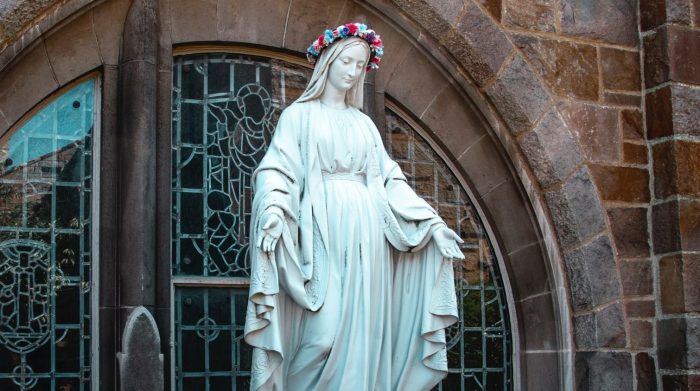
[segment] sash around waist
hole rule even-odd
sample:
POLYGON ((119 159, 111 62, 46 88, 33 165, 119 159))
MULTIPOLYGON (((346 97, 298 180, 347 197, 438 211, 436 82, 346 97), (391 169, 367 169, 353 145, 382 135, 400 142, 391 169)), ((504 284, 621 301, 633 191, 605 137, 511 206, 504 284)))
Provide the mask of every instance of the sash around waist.
POLYGON ((332 172, 322 171, 323 180, 326 181, 335 180, 339 180, 352 181, 364 184, 366 183, 366 174, 363 172, 332 172))

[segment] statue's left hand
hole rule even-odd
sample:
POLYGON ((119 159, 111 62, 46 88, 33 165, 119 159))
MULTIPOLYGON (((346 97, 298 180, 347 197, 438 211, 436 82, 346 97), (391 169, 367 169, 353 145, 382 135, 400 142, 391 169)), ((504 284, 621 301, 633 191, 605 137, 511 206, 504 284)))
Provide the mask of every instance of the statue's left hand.
POLYGON ((433 239, 442 254, 445 258, 456 259, 465 259, 464 255, 457 244, 465 242, 452 230, 444 226, 437 229, 433 234, 433 239))

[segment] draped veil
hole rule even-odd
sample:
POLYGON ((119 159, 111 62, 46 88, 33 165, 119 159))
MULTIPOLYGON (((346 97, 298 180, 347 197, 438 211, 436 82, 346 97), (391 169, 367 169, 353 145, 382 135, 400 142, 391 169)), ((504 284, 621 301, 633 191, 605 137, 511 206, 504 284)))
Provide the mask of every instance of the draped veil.
MULTIPOLYGON (((327 210, 332 199, 327 199, 319 154, 319 135, 327 132, 334 121, 318 100, 325 86, 330 65, 345 47, 365 43, 360 38, 343 39, 323 51, 307 88, 302 96, 282 113, 269 149, 253 176, 254 192, 250 244, 258 243, 256 236, 267 213, 276 213, 284 219, 283 232, 275 251, 269 254, 251 245, 251 280, 244 335, 246 342, 254 347, 251 369, 251 390, 285 390, 289 361, 299 348, 298 337, 305 316, 322 308, 329 291, 338 287, 328 285, 329 228, 327 210)), ((366 171, 366 187, 377 216, 377 221, 368 223, 377 225, 387 250, 387 261, 393 276, 384 282, 391 291, 389 303, 387 362, 390 374, 378 389, 410 390, 431 388, 447 374, 445 328, 457 321, 458 314, 451 261, 443 257, 430 238, 434 230, 444 224, 431 207, 413 192, 397 164, 388 157, 374 123, 357 109, 362 107, 364 69, 359 81, 346 95, 346 103, 352 107, 353 127, 371 136, 366 171)), ((333 349, 347 348, 335 345, 333 349)))

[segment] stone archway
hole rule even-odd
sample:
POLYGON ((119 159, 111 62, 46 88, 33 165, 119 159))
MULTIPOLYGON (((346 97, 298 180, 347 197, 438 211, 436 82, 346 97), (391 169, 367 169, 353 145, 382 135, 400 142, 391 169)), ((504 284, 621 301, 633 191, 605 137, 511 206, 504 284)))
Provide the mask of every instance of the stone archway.
MULTIPOLYGON (((470 186, 473 197, 498 244, 504 268, 511 283, 518 327, 521 387, 535 389, 569 388, 602 374, 610 364, 626 370, 632 365, 628 353, 613 351, 624 346, 627 328, 621 297, 623 286, 614 253, 617 245, 597 187, 606 168, 586 166, 596 152, 582 141, 582 129, 575 124, 593 120, 603 124, 611 114, 593 104, 561 105, 556 97, 568 87, 549 85, 532 65, 532 45, 553 45, 553 50, 565 50, 547 41, 534 43, 503 29, 490 6, 476 2, 398 1, 393 4, 377 1, 360 4, 349 1, 297 1, 286 3, 268 0, 249 8, 238 2, 201 2, 195 6, 184 0, 159 1, 158 136, 164 138, 169 127, 170 74, 172 45, 208 42, 239 42, 303 52, 308 42, 308 33, 352 19, 365 20, 383 34, 389 52, 375 81, 380 103, 384 93, 403 103, 410 112, 433 130, 470 186), (531 375, 557 367, 557 379, 531 375)), ((0 57, 0 118, 0 134, 42 98, 74 78, 90 70, 102 67, 105 86, 104 126, 116 128, 116 77, 122 28, 130 2, 74 0, 55 5, 9 39, 0 57), (79 63, 72 58, 88 59, 79 63)), ((612 93, 614 99, 628 99, 635 94, 612 93)), ((634 109, 625 130, 634 131, 634 109)), ((613 45, 627 45, 629 37, 623 36, 613 45)), ((168 255, 158 257, 159 262, 169 263, 168 255)), ((103 141, 115 145, 115 138, 103 141)))

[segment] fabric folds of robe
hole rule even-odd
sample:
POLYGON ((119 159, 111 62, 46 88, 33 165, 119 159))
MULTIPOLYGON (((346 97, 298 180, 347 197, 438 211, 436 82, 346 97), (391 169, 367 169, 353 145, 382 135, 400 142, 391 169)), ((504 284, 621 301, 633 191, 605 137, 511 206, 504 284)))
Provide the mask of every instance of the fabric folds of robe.
MULTIPOLYGON (((328 227, 322 174, 319 167, 315 134, 332 127, 331 119, 324 117, 320 101, 291 104, 283 113, 268 151, 254 175, 255 195, 253 206, 250 244, 256 243, 256 235, 268 208, 279 208, 284 214, 284 227, 282 236, 273 254, 268 255, 251 245, 251 283, 244 335, 247 343, 254 347, 252 367, 251 390, 284 390, 285 360, 292 356, 294 346, 296 319, 306 310, 317 311, 323 303, 328 285, 328 270, 322 261, 328 247, 328 227), (322 238, 314 238, 314 232, 322 238)), ((443 258, 430 239, 433 230, 444 223, 430 206, 412 191, 399 168, 387 155, 375 126, 367 116, 357 111, 358 126, 368 126, 374 139, 374 152, 369 155, 366 184, 384 224, 382 228, 386 239, 395 248, 392 311, 392 388, 398 390, 429 389, 440 381, 447 373, 444 329, 457 321, 458 314, 451 261, 443 258)))

